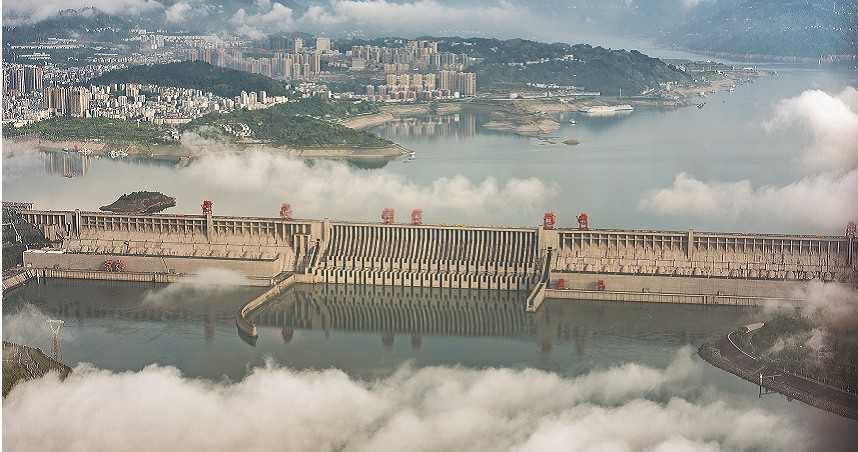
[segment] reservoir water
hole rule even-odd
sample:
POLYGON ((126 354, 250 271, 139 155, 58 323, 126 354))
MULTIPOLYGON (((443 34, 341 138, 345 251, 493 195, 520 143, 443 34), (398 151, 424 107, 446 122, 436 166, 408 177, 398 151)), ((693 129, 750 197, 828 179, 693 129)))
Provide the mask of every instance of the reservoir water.
MULTIPOLYGON (((3 200, 30 201, 45 209, 97 209, 125 193, 141 189, 156 190, 177 198, 177 206, 167 212, 197 213, 201 199, 214 199, 216 215, 276 215, 281 202, 291 202, 297 216, 376 220, 382 207, 395 207, 400 215, 413 207, 423 207, 428 222, 534 225, 545 210, 555 210, 562 224, 570 224, 579 211, 587 211, 595 226, 620 227, 820 232, 801 222, 777 221, 765 217, 667 216, 639 208, 642 193, 667 186, 683 171, 703 180, 732 182, 748 179, 755 185, 785 186, 804 176, 798 157, 811 138, 801 129, 768 131, 761 125, 772 118, 779 102, 813 88, 837 93, 851 82, 848 74, 792 68, 729 92, 708 96, 706 107, 668 111, 642 110, 617 118, 586 118, 573 113, 561 117, 557 137, 579 139, 579 146, 556 145, 482 128, 486 115, 470 113, 402 119, 374 130, 416 151, 416 160, 396 160, 374 169, 340 163, 296 161, 268 154, 235 156, 208 142, 199 145, 217 154, 182 167, 159 163, 43 154, 21 148, 3 149, 3 200)), ((523 294, 470 291, 414 291, 334 286, 297 286, 255 315, 260 339, 252 345, 237 335, 233 316, 259 289, 202 285, 163 285, 53 280, 29 285, 3 295, 3 338, 51 349, 43 320, 54 317, 66 321, 61 346, 63 360, 73 366, 85 363, 116 372, 139 371, 152 364, 175 367, 186 377, 215 381, 239 381, 261 366, 282 366, 298 370, 341 369, 351 378, 364 381, 391 377, 404 368, 499 369, 539 369, 572 381, 628 363, 670 372, 681 355, 690 360, 691 376, 684 376, 655 398, 681 397, 689 403, 774 416, 810 436, 816 450, 849 450, 858 440, 856 424, 775 394, 758 399, 757 387, 702 362, 693 353, 702 342, 760 318, 759 310, 677 305, 548 301, 536 316, 523 313, 523 294)), ((628 368, 623 379, 646 379, 646 372, 628 368)))
POLYGON ((72 161, 47 157, 6 145, 17 152, 4 154, 3 181, 4 199, 33 201, 39 208, 56 209, 72 208, 93 209, 113 202, 120 194, 143 189, 160 191, 177 198, 177 206, 167 212, 196 213, 203 198, 214 200, 215 215, 277 215, 281 202, 289 202, 296 217, 377 221, 381 208, 394 207, 402 221, 412 208, 423 208, 425 222, 530 225, 540 222, 544 211, 556 211, 560 225, 571 225, 580 211, 588 212, 593 226, 714 230, 755 230, 777 232, 839 232, 843 225, 808 223, 809 216, 783 214, 782 218, 752 209, 742 215, 680 213, 668 216, 640 206, 647 192, 670 187, 680 173, 711 184, 749 181, 752 187, 784 187, 806 176, 799 157, 812 143, 813 135, 806 127, 785 127, 766 130, 764 124, 772 120, 780 102, 813 88, 836 94, 852 82, 851 74, 792 68, 737 88, 735 92, 708 95, 704 109, 690 107, 669 111, 639 109, 629 115, 604 118, 568 114, 561 117, 557 138, 576 138, 580 145, 545 144, 539 140, 481 128, 486 116, 464 112, 448 116, 407 119, 374 130, 416 151, 416 160, 399 159, 374 170, 322 161, 304 162, 259 152, 230 158, 217 143, 188 139, 210 155, 180 169, 165 163, 71 157, 72 161), (567 123, 575 117, 577 125, 567 123))

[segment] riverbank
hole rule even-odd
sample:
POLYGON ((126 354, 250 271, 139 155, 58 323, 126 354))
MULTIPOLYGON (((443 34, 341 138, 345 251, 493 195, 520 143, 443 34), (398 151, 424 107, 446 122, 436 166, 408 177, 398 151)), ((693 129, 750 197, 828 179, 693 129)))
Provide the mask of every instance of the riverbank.
POLYGON ((461 111, 472 111, 489 115, 489 121, 481 125, 487 129, 531 137, 543 137, 560 130, 559 114, 579 111, 590 107, 629 105, 636 109, 659 109, 666 110, 684 107, 697 103, 698 97, 731 90, 756 78, 769 73, 765 71, 744 71, 709 74, 706 80, 687 86, 671 87, 667 95, 653 96, 543 96, 539 93, 524 93, 523 97, 507 98, 499 95, 494 97, 478 97, 460 101, 435 104, 429 103, 404 104, 383 106, 379 113, 352 118, 344 122, 347 127, 362 129, 373 128, 404 117, 432 114, 446 114, 461 111))
POLYGON ((738 342, 742 340, 737 333, 730 333, 716 342, 703 344, 698 351, 699 356, 710 364, 757 385, 766 390, 784 395, 789 399, 796 399, 808 405, 851 419, 858 420, 858 395, 845 392, 829 386, 769 365, 762 360, 742 350, 738 342))
POLYGON ((280 147, 273 147, 269 145, 246 145, 243 150, 271 150, 280 151, 293 157, 300 158, 352 159, 391 159, 406 155, 411 151, 397 144, 394 143, 388 146, 380 147, 334 147, 312 148, 280 147))
MULTIPOLYGON (((392 159, 408 154, 409 150, 395 143, 386 146, 374 147, 346 146, 313 148, 309 147, 301 147, 279 146, 263 143, 235 143, 234 145, 241 150, 271 150, 280 151, 297 158, 360 159, 392 159)), ((12 143, 17 146, 28 147, 41 151, 52 152, 71 151, 95 157, 111 157, 111 151, 118 150, 105 143, 76 140, 50 141, 39 139, 29 138, 3 140, 4 146, 8 143, 12 143)), ((119 156, 124 156, 157 160, 179 163, 186 162, 204 155, 198 146, 177 145, 154 145, 149 147, 127 148, 119 156)))
POLYGON ((20 382, 40 378, 50 371, 57 372, 63 379, 71 372, 71 368, 60 362, 44 354, 40 349, 5 341, 3 341, 3 397, 7 396, 14 386, 20 382))
POLYGON ((428 114, 448 114, 457 112, 462 110, 464 102, 447 102, 443 103, 422 103, 390 105, 386 105, 381 107, 378 113, 363 115, 351 118, 343 122, 346 127, 357 129, 365 129, 378 126, 401 117, 416 116, 428 114))

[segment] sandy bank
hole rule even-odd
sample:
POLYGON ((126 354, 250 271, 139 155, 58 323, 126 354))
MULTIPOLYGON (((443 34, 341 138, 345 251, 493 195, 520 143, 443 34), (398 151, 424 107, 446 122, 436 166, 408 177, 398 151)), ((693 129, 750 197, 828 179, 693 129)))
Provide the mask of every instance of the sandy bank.
POLYGON ((344 122, 345 126, 355 129, 362 129, 375 127, 396 119, 402 117, 416 116, 434 113, 435 114, 447 114, 457 112, 462 110, 462 102, 445 102, 447 103, 429 104, 427 103, 415 104, 386 105, 381 107, 381 111, 378 113, 356 117, 349 119, 344 122))
POLYGON ((335 159, 339 158, 358 159, 364 158, 369 159, 387 159, 394 158, 405 155, 409 152, 406 148, 396 144, 392 144, 388 146, 375 148, 351 147, 333 147, 307 148, 287 147, 285 146, 277 147, 266 145, 246 145, 245 150, 265 149, 281 151, 293 157, 306 158, 331 158, 335 159))

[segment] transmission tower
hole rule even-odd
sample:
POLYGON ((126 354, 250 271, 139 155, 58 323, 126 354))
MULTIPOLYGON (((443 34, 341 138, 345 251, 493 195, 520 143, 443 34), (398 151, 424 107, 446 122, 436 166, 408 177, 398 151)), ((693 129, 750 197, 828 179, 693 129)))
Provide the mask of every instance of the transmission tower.
POLYGON ((61 343, 60 341, 64 324, 64 320, 50 319, 46 321, 46 322, 52 334, 52 358, 60 363, 62 359, 61 352, 61 343))

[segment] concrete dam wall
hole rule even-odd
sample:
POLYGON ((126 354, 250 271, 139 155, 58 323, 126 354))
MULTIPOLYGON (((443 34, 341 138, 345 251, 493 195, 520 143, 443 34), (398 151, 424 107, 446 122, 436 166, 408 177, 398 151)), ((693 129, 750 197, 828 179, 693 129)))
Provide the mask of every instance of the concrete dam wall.
POLYGON ((21 215, 57 244, 54 249, 25 251, 25 263, 36 268, 193 274, 207 268, 226 268, 260 280, 271 280, 285 272, 301 274, 302 281, 317 283, 437 288, 529 291, 528 309, 536 311, 544 298, 559 298, 714 304, 755 304, 764 299, 794 299, 804 282, 815 280, 855 287, 858 246, 853 233, 839 236, 591 229, 561 229, 355 223, 318 220, 200 215, 128 215, 97 212, 24 210, 21 215), (122 261, 122 267, 109 268, 108 262, 122 261))
POLYGON ((529 289, 538 279, 538 263, 539 249, 536 231, 523 229, 501 229, 440 226, 391 225, 338 223, 330 225, 330 237, 322 251, 314 272, 318 282, 424 287, 521 290, 529 289))

